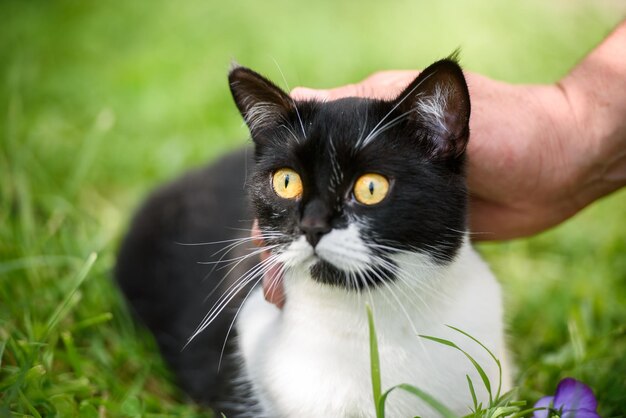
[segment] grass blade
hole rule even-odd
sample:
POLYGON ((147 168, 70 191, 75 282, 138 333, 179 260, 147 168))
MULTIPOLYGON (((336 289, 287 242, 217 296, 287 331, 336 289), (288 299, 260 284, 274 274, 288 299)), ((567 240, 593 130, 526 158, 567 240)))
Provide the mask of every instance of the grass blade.
POLYGON ((394 386, 385 392, 380 399, 380 410, 382 414, 381 416, 384 417, 384 408, 385 402, 389 394, 396 389, 400 389, 410 393, 421 399, 438 412, 443 418, 458 418, 458 416, 439 401, 424 391, 414 386, 407 384, 400 384, 395 386, 394 386))
POLYGON ((368 320, 369 333, 370 355, 371 379, 372 383, 373 397, 376 409, 376 414, 377 418, 384 418, 384 413, 379 408, 381 393, 381 387, 380 364, 376 333, 371 306, 366 305, 368 320))
POLYGON ((102 324, 109 321, 113 319, 113 314, 110 312, 107 312, 88 318, 75 324, 71 326, 71 331, 75 332, 83 330, 83 329, 102 324))
POLYGON ((477 412, 478 410, 478 403, 473 383, 469 375, 466 375, 467 380, 470 391, 472 397, 474 408, 474 412, 477 412))
POLYGON ((26 397, 22 391, 23 390, 19 390, 18 392, 21 402, 26 406, 27 410, 31 413, 33 417, 38 418, 42 418, 38 411, 37 410, 32 404, 30 400, 26 397))
POLYGON ((483 369, 473 357, 467 353, 467 352, 451 341, 435 337, 420 335, 420 337, 439 343, 445 345, 452 347, 458 350, 464 354, 468 358, 475 368, 480 376, 487 391, 489 395, 489 400, 490 406, 493 402, 492 393, 491 389, 491 385, 489 379, 483 369))
POLYGON ((97 253, 91 253, 88 257, 80 271, 78 272, 76 280, 73 286, 64 299, 51 316, 46 325, 45 331, 42 340, 47 339, 48 335, 63 317, 67 310, 71 305, 72 300, 75 300, 74 296, 88 275, 89 272, 93 266, 97 258, 97 253))
POLYGON ((510 416, 510 418, 520 418, 525 416, 531 413, 531 412, 548 410, 550 408, 544 407, 540 407, 538 408, 531 408, 524 410, 518 412, 510 416))
POLYGON ((497 402, 498 398, 499 399, 501 391, 502 379, 502 369, 500 361, 493 353, 493 352, 486 347, 483 343, 468 333, 460 329, 450 325, 446 325, 447 327, 460 333, 464 335, 472 340, 478 344, 490 355, 497 365, 499 374, 498 387, 495 398, 497 402))
POLYGON ((519 412, 520 408, 516 406, 502 406, 495 409, 490 417, 491 418, 503 418, 509 416, 514 413, 519 412))
POLYGON ((0 341, 0 369, 2 366, 2 362, 6 345, 7 344, 7 340, 2 340, 4 341, 0 341))

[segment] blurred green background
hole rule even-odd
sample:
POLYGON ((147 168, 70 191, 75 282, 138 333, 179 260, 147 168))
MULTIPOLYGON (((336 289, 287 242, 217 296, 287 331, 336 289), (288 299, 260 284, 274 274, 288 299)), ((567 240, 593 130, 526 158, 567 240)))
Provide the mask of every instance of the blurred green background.
MULTIPOLYGON (((0 416, 24 416, 207 416, 207 412, 183 403, 184 397, 175 390, 148 336, 133 325, 110 279, 115 251, 135 207, 152 187, 246 143, 247 133, 227 91, 226 72, 233 57, 282 84, 281 69, 290 86, 326 87, 355 82, 377 70, 421 68, 461 47, 464 68, 510 82, 553 82, 563 75, 626 14, 624 1, 370 1, 179 1, 0 1, 0 8, 0 416)), ((480 247, 505 286, 511 348, 515 356, 520 396, 532 402, 543 394, 552 393, 559 379, 570 375, 589 383, 598 395, 603 416, 623 416, 626 406, 626 195, 625 190, 597 203, 562 226, 534 238, 507 243, 484 244, 480 247)))

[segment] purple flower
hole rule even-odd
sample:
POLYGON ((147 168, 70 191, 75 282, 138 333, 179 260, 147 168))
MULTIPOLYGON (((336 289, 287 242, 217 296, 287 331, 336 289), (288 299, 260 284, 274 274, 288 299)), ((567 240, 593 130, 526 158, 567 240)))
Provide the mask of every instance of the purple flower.
POLYGON ((550 412, 556 412, 560 418, 601 418, 596 411, 597 407, 597 402, 591 389, 586 385, 572 378, 565 378, 559 382, 554 396, 547 396, 540 399, 534 406, 536 408, 547 408, 534 412, 533 418, 547 418, 551 416, 550 412))

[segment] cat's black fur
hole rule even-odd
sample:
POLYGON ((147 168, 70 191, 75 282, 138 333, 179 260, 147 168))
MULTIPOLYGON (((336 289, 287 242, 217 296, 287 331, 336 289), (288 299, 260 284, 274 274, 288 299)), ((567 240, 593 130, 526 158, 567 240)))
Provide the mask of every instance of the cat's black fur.
MULTIPOLYGON (((244 290, 211 326, 196 338, 184 350, 183 347, 208 311, 239 273, 247 270, 253 261, 246 261, 223 283, 219 283, 225 271, 200 262, 216 261, 223 253, 211 256, 225 245, 183 245, 227 240, 250 233, 240 229, 250 229, 252 216, 244 191, 246 164, 250 164, 251 149, 235 153, 206 168, 191 173, 155 192, 135 215, 132 226, 121 247, 115 272, 118 283, 136 314, 154 335, 162 354, 182 387, 194 400, 208 404, 225 397, 229 391, 227 383, 231 379, 233 370, 228 361, 224 361, 218 374, 218 365, 226 335, 236 309, 245 294, 244 290)), ((231 252, 226 258, 235 257, 231 252)))
MULTIPOLYGON (((258 218, 261 230, 282 231, 283 237, 266 237, 267 244, 286 245, 304 232, 314 239, 334 228, 345 227, 351 217, 367 224, 362 233, 367 240, 381 245, 376 254, 384 257, 394 252, 381 246, 427 253, 435 262, 445 263, 454 257, 461 243, 466 225, 466 191, 464 179, 464 151, 468 140, 469 96, 461 70, 453 60, 442 60, 428 68, 396 99, 391 101, 349 98, 324 103, 315 101, 295 102, 269 81, 243 67, 234 68, 229 75, 231 90, 239 110, 249 123, 255 147, 253 162, 240 151, 205 169, 192 173, 156 192, 137 214, 121 249, 115 274, 119 284, 135 312, 153 333, 164 356, 184 390, 196 400, 218 407, 230 417, 237 416, 238 408, 229 408, 234 389, 231 384, 238 368, 236 357, 230 355, 233 347, 228 345, 219 373, 218 364, 224 342, 235 311, 248 291, 249 285, 212 324, 183 350, 183 346, 219 296, 257 260, 247 259, 225 278, 226 270, 197 262, 216 262, 222 254, 213 254, 219 247, 206 245, 190 246, 181 244, 222 241, 246 235, 254 217, 258 218), (356 177, 371 172, 382 174, 391 181, 388 197, 374 208, 358 203, 351 194, 356 177), (416 102, 432 93, 441 82, 452 89, 444 131, 431 124, 423 114, 414 111, 416 102), (305 188, 300 200, 280 199, 272 190, 271 174, 284 166, 300 173, 305 188), (398 117, 397 121, 364 146, 356 150, 355 143, 369 134, 384 119, 388 122, 398 117), (250 195, 252 211, 249 206, 244 187, 250 195)), ((350 287, 344 272, 327 262, 320 261, 310 269, 313 278, 328 285, 350 287)), ((376 286, 381 279, 393 280, 392 270, 363 276, 358 287, 376 286)), ((247 388, 239 387, 236 392, 241 402, 247 388)), ((236 255, 250 250, 241 248, 236 255)))

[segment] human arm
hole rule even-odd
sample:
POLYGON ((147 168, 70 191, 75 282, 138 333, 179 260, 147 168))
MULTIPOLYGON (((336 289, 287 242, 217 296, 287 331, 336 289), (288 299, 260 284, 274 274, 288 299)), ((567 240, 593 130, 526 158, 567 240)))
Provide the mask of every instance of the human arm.
MULTIPOLYGON (((557 83, 542 85, 517 85, 496 81, 474 73, 466 74, 472 100, 471 132, 468 151, 468 183, 470 191, 470 227, 476 240, 500 240, 530 236, 556 225, 572 216, 597 199, 626 185, 626 59, 626 22, 623 22, 567 75, 557 83)), ((295 89, 291 94, 298 98, 317 98, 330 100, 350 96, 389 98, 397 94, 417 75, 417 71, 385 71, 373 75, 359 83, 328 90, 295 89)))
MULTIPOLYGON (((500 240, 530 236, 556 225, 572 216, 594 201, 626 185, 626 58, 626 22, 622 22, 608 37, 565 76, 554 84, 538 85, 512 85, 472 73, 466 73, 472 101, 471 131, 468 152, 468 183, 470 191, 470 226, 474 240, 500 240)), ((395 96, 417 75, 418 71, 385 71, 373 75, 359 83, 328 90, 295 89, 291 94, 298 99, 314 98, 330 100, 348 96, 390 98, 395 96)), ((266 299, 280 307, 284 301, 283 287, 279 283, 271 293, 266 290, 266 299)), ((256 227, 253 235, 261 237, 256 227)))

